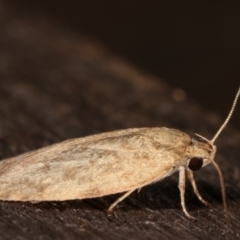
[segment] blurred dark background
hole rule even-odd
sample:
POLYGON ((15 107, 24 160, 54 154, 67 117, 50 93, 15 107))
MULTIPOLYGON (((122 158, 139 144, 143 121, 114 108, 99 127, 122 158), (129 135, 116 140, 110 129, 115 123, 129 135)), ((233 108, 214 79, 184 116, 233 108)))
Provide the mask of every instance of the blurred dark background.
MULTIPOLYGON (((239 66, 240 60, 240 0, 218 1, 211 0, 189 1, 179 0, 175 1, 159 0, 148 1, 104 0, 98 1, 90 0, 86 1, 68 0, 49 1, 45 0, 38 1, 26 0, 6 0, 6 4, 17 10, 21 15, 29 15, 43 14, 78 32, 87 36, 105 45, 113 52, 152 74, 164 79, 173 86, 184 89, 189 97, 197 101, 210 110, 219 112, 224 118, 229 110, 231 104, 240 82, 240 70, 239 66)), ((240 127, 240 107, 238 107, 232 122, 240 127)))

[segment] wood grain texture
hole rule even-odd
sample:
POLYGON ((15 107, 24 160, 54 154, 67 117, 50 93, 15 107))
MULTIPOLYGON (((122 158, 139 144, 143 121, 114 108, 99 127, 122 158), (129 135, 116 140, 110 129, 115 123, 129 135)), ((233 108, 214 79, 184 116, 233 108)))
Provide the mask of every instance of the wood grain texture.
MULTIPOLYGON (((188 99, 179 103, 173 99, 173 90, 166 83, 147 74, 111 54, 104 48, 96 44, 43 16, 20 16, 1 2, 0 27, 1 31, 0 60, 0 147, 1 159, 12 157, 31 150, 68 139, 102 132, 135 127, 171 127, 182 130, 192 136, 196 132, 210 139, 223 122, 215 114, 205 111, 188 99)), ((216 171, 211 167, 207 167, 196 174, 199 190, 206 199, 213 205, 209 208, 202 206, 188 187, 186 194, 186 200, 189 210, 198 220, 192 221, 185 217, 180 207, 177 175, 143 189, 139 193, 135 193, 118 206, 113 216, 109 219, 104 210, 119 196, 110 196, 97 199, 32 204, 19 202, 0 202, 0 223, 1 239, 180 239, 238 239, 240 233, 239 216, 240 190, 239 149, 240 135, 239 131, 228 126, 216 142, 218 149, 216 160, 221 166, 225 178, 232 230, 225 225, 218 177, 216 171)))

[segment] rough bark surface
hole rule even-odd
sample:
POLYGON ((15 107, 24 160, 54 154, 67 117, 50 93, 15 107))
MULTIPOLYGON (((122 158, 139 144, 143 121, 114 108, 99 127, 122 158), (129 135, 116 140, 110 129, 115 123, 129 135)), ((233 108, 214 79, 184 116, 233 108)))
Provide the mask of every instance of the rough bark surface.
MULTIPOLYGON (((0 154, 2 159, 70 138, 79 137, 102 132, 133 127, 171 127, 182 130, 192 136, 196 132, 210 139, 222 123, 218 116, 203 109, 189 99, 181 98, 181 92, 171 88, 162 80, 149 75, 111 54, 106 49, 50 20, 43 16, 19 16, 0 2, 0 119, 0 154)), ((119 195, 115 195, 94 199, 58 202, 45 202, 36 204, 19 202, 0 202, 0 239, 219 239, 240 239, 240 185, 239 152, 240 132, 228 126, 217 141, 218 150, 216 160, 220 165, 224 174, 227 197, 230 212, 231 228, 226 225, 222 206, 218 175, 213 167, 209 166, 195 173, 200 193, 213 205, 207 208, 199 202, 188 185, 186 193, 186 201, 189 212, 197 218, 194 222, 186 218, 181 210, 177 174, 155 184, 143 188, 139 193, 135 192, 119 205, 112 216, 108 217, 105 210, 119 195)))

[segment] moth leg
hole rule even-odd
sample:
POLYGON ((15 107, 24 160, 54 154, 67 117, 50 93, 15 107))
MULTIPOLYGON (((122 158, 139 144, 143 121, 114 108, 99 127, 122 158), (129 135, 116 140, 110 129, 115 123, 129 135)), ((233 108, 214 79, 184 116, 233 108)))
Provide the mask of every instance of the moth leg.
POLYGON ((210 205, 207 201, 203 199, 199 192, 197 188, 196 181, 195 183, 193 172, 191 170, 187 170, 187 174, 192 186, 193 190, 195 194, 198 198, 204 205, 208 206, 210 205))
POLYGON ((113 210, 114 207, 123 200, 127 197, 134 191, 136 190, 134 189, 132 190, 131 190, 127 192, 116 200, 115 202, 111 204, 107 211, 109 215, 110 214, 111 214, 113 210))
POLYGON ((186 177, 185 167, 181 166, 180 168, 179 166, 179 183, 178 187, 180 191, 180 195, 181 201, 182 209, 186 216, 191 219, 195 219, 195 218, 191 216, 188 212, 186 208, 185 201, 185 193, 186 177))

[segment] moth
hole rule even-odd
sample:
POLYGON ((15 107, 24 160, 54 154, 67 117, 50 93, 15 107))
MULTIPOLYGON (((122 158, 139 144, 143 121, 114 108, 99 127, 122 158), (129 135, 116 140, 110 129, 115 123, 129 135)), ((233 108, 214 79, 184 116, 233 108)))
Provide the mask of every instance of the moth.
POLYGON ((108 132, 90 136, 68 140, 14 157, 0 161, 0 200, 11 201, 28 201, 32 202, 49 201, 61 201, 75 199, 79 199, 94 198, 117 193, 125 192, 122 196, 115 201, 108 209, 109 214, 116 205, 128 196, 134 191, 154 182, 161 180, 179 170, 179 186, 181 203, 183 211, 187 217, 193 218, 188 212, 186 208, 184 194, 186 177, 188 177, 192 185, 194 192, 198 198, 203 204, 208 205, 199 193, 194 179, 193 172, 202 168, 210 163, 214 164, 219 174, 220 178, 225 209, 227 209, 224 184, 221 171, 214 159, 216 151, 215 141, 223 129, 227 124, 234 110, 238 98, 240 94, 240 88, 239 88, 230 112, 225 121, 212 140, 208 140, 200 135, 196 135, 201 139, 197 140, 193 139, 185 133, 179 130, 161 127, 147 128, 135 128, 108 132))

